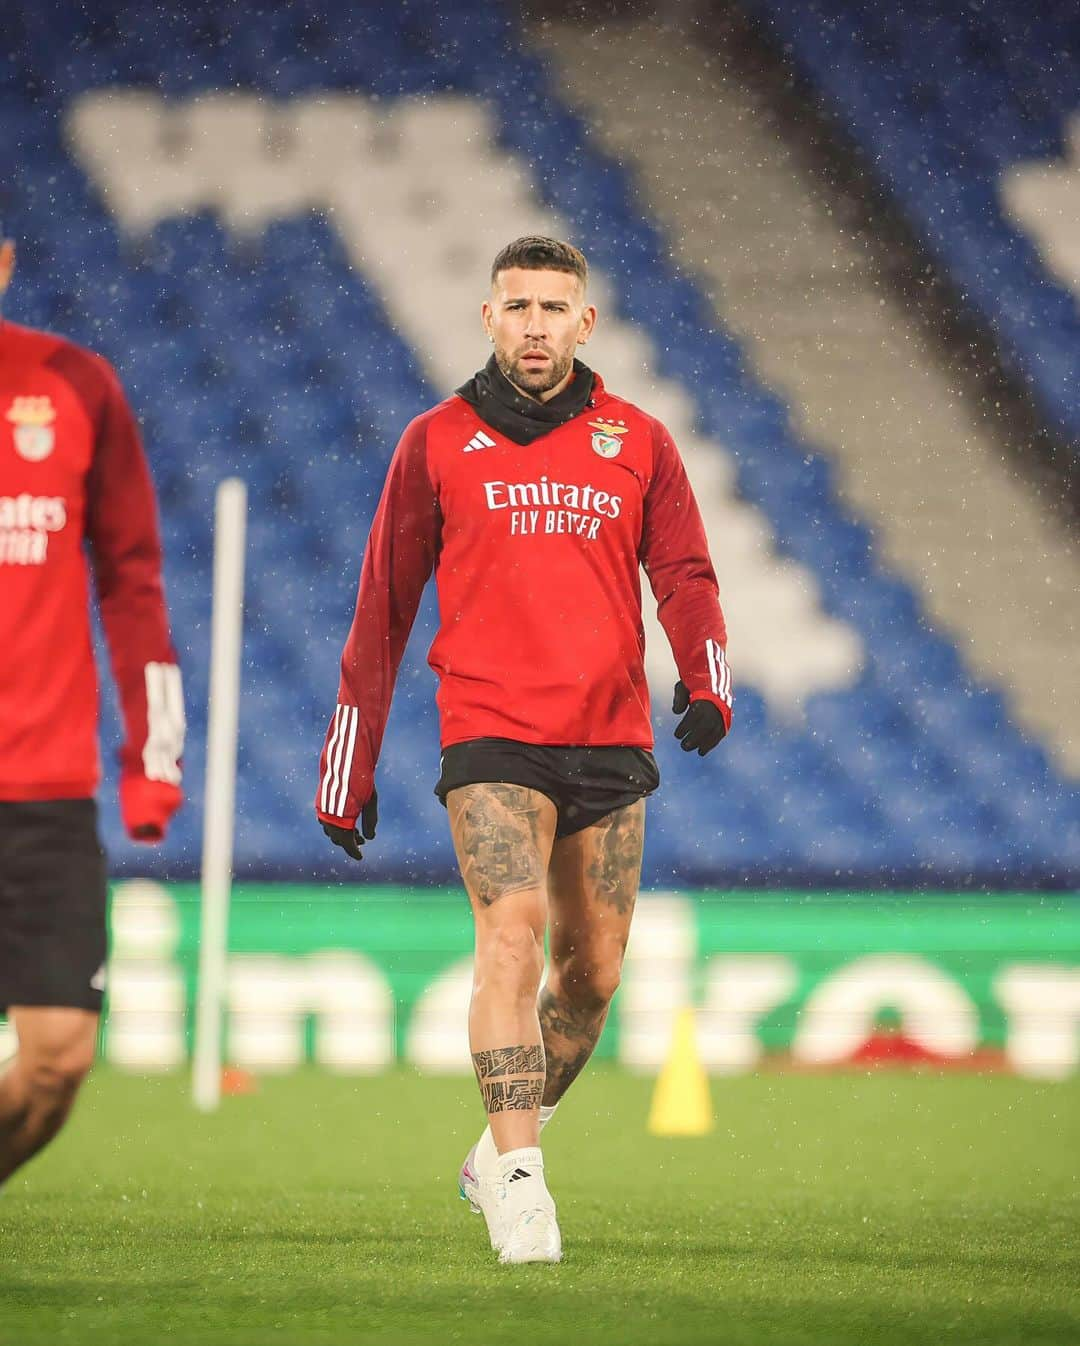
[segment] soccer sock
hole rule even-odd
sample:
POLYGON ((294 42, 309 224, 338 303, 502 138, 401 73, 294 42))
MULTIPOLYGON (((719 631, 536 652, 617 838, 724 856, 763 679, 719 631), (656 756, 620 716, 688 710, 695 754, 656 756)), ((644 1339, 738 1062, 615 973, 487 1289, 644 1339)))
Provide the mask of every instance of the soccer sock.
POLYGON ((476 1147, 474 1160, 477 1176, 485 1177, 493 1173, 499 1157, 489 1125, 484 1131, 476 1147))
MULTIPOLYGON (((477 1176, 492 1174, 495 1170, 495 1166, 501 1157, 497 1149, 489 1125, 484 1131, 477 1145, 474 1159, 477 1176)), ((541 1132, 552 1119, 558 1104, 549 1107, 541 1106, 539 1110, 539 1124, 541 1132)))
POLYGON ((501 1178, 519 1168, 530 1170, 543 1170, 542 1152, 539 1147, 524 1147, 503 1153, 498 1156, 498 1164, 497 1173, 501 1178))
POLYGON ((504 1185, 502 1199, 500 1203, 504 1220, 504 1236, 508 1236, 518 1216, 529 1211, 547 1210, 554 1218, 554 1204, 546 1185, 542 1152, 539 1147, 524 1147, 500 1154, 494 1177, 496 1182, 504 1185))

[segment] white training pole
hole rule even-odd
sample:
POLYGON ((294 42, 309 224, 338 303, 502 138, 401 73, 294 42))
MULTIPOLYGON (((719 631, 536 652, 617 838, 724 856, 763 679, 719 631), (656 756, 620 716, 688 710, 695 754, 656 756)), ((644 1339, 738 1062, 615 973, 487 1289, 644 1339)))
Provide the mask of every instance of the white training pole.
POLYGON ((238 727, 239 679, 242 633, 247 485, 238 477, 222 480, 216 493, 211 658, 203 841, 201 923, 195 1033, 193 1085, 195 1106, 204 1112, 216 1109, 220 1098, 222 1019, 226 964, 228 920, 232 878, 235 786, 238 727))

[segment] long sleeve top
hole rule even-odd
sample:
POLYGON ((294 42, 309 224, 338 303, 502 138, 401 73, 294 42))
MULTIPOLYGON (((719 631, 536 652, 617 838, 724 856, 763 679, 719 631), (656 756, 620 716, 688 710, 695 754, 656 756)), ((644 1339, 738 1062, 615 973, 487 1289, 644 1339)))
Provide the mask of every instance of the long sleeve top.
POLYGON ((119 755, 124 775, 179 787, 184 721, 179 669, 171 640, 161 575, 161 550, 154 492, 136 424, 114 372, 105 360, 60 337, 4 322, 0 324, 0 800, 26 800, 87 797, 99 783, 98 685, 92 647, 89 604, 92 575, 122 712, 125 737, 119 755))
POLYGON ((409 424, 394 454, 363 558, 356 609, 342 658, 337 706, 324 741, 315 809, 322 819, 351 827, 371 792, 398 668, 425 583, 435 573, 441 622, 428 659, 437 676, 442 747, 489 735, 544 745, 616 745, 652 747, 639 570, 645 568, 679 671, 693 698, 714 701, 730 725, 732 699, 724 619, 700 513, 677 449, 662 423, 608 392, 597 377, 589 403, 581 413, 528 445, 517 444, 483 422, 472 405, 454 395, 409 424))

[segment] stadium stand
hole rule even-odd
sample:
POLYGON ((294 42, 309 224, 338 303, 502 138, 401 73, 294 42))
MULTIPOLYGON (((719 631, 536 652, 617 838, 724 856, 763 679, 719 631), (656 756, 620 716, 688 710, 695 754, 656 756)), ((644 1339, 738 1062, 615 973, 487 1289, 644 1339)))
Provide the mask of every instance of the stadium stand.
POLYGON ((668 10, 662 23, 629 16, 598 31, 587 21, 532 24, 528 33, 589 123, 593 141, 633 173, 642 207, 663 227, 679 265, 695 276, 739 342, 755 374, 788 401, 799 432, 829 457, 843 502, 872 530, 875 549, 911 588, 932 624, 953 640, 973 675, 1004 691, 1012 718, 1045 746, 1065 773, 1080 775, 1080 724, 1076 723, 1075 596, 1080 590, 1080 545, 1072 520, 1053 507, 1054 493, 1033 483, 1027 435, 1005 432, 960 365, 949 360, 939 337, 941 315, 912 312, 912 292, 889 212, 868 213, 867 199, 880 196, 862 175, 838 191, 836 166, 851 162, 840 145, 823 164, 821 124, 803 90, 791 86, 789 68, 738 11, 725 6, 708 25, 668 10), (665 107, 670 122, 656 119, 655 108, 665 107))
POLYGON ((1013 0, 959 7, 918 0, 880 6, 866 0, 748 0, 748 8, 765 18, 842 123, 965 298, 995 330, 1003 356, 1033 390, 1049 423, 1065 438, 1080 442, 1080 277, 1066 238, 1075 238, 1078 215, 1060 219, 1062 179, 1075 138, 1068 133, 1080 90, 1080 15, 1071 0, 1050 0, 1034 8, 1013 0))
MULTIPOLYGON (((657 799, 647 849, 645 882, 1064 884, 1080 875, 1080 797, 1011 721, 1000 695, 969 677, 952 643, 930 627, 910 587, 884 566, 864 523, 843 510, 828 465, 792 430, 784 404, 756 379, 698 289, 669 265, 666 242, 635 201, 624 173, 590 145, 585 126, 553 95, 543 63, 523 50, 505 12, 484 4, 369 7, 344 31, 315 0, 265 12, 245 28, 201 4, 173 17, 148 4, 103 4, 61 43, 38 9, 22 5, 0 87, 19 171, 2 202, 22 251, 9 314, 91 343, 115 362, 143 419, 165 520, 169 589, 191 706, 190 776, 197 802, 203 766, 213 485, 238 471, 252 488, 236 868, 246 875, 341 877, 341 867, 311 819, 317 750, 336 689, 336 662, 351 610, 362 543, 395 438, 410 416, 444 394, 484 358, 473 328, 480 278, 499 243, 529 227, 563 228, 589 253, 611 321, 594 360, 610 383, 666 419, 684 448, 706 515, 731 619, 738 729, 715 759, 687 761, 670 739, 670 664, 652 626, 649 663, 665 789, 657 799)), ((363 872, 369 878, 446 882, 455 872, 443 813, 431 795, 438 753, 431 678, 422 660, 435 618, 429 593, 402 673, 379 776, 381 827, 363 872)), ((160 857, 130 851, 108 811, 106 834, 118 871, 182 874, 195 866, 200 811, 191 807, 160 857)))

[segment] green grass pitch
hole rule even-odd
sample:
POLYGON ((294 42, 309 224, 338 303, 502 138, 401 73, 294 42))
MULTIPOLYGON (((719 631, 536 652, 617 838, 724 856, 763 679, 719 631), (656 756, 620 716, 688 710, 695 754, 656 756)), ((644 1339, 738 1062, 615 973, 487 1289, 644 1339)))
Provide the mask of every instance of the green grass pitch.
POLYGON ((457 1198, 456 1167, 478 1129, 479 1111, 470 1080, 422 1078, 409 1071, 356 1080, 309 1071, 263 1082, 256 1096, 229 1098, 211 1118, 192 1112, 185 1079, 132 1079, 101 1069, 92 1081, 66 1134, 0 1195, 0 1341, 6 1346, 317 1343, 527 1343, 531 1346, 700 1343, 865 1346, 893 1343, 1080 1343, 1080 1081, 1046 1086, 1004 1078, 888 1074, 804 1077, 772 1075, 712 1081, 718 1127, 707 1139, 660 1140, 645 1134, 651 1083, 599 1068, 582 1077, 544 1138, 550 1185, 559 1204, 566 1254, 560 1267, 499 1268, 488 1248, 482 1222, 457 1198))

